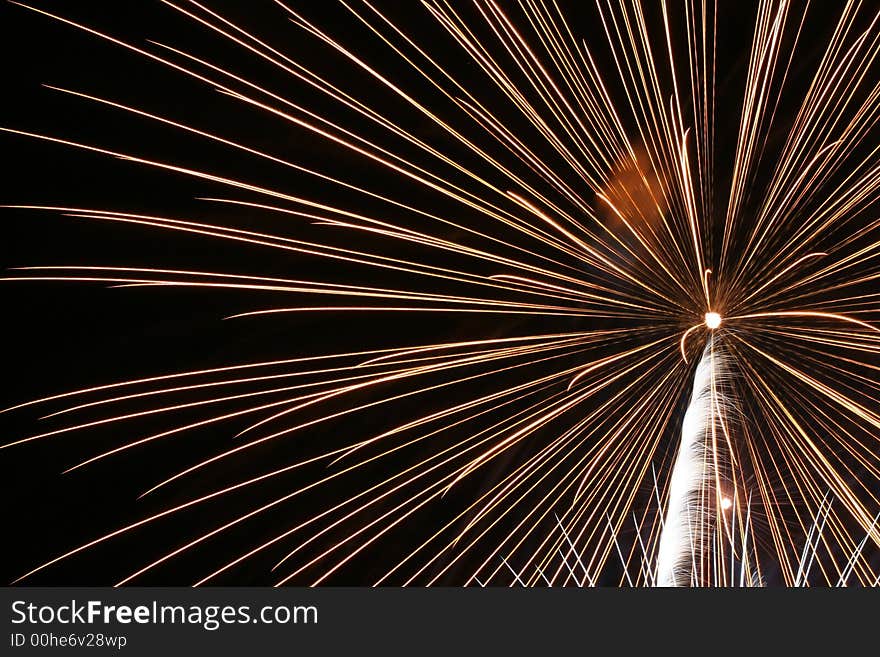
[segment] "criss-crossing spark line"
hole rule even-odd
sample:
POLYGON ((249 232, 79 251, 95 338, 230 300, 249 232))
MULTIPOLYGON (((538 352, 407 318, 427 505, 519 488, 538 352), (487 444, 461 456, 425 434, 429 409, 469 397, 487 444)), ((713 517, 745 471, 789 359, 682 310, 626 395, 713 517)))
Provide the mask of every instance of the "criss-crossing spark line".
POLYGON ((699 527, 678 536, 679 560, 689 540, 692 585, 760 586, 772 570, 783 585, 877 585, 880 578, 869 554, 880 545, 880 388, 878 384, 880 221, 870 216, 880 189, 880 76, 880 15, 846 1, 801 95, 791 89, 809 15, 786 0, 758 1, 731 153, 717 153, 719 101, 719 7, 694 0, 648 8, 639 0, 596 0, 596 34, 585 40, 556 0, 421 2, 425 19, 491 92, 468 80, 409 25, 366 0, 340 0, 339 9, 400 68, 373 61, 350 34, 326 29, 286 1, 271 2, 296 36, 336 59, 394 101, 386 104, 308 65, 296 47, 280 46, 196 0, 158 0, 165 9, 291 83, 308 89, 312 103, 183 46, 151 41, 142 46, 35 6, 19 5, 129 52, 286 131, 297 130, 381 173, 382 185, 319 169, 247 141, 83 90, 46 84, 48 91, 212 144, 365 202, 362 210, 233 175, 18 126, 0 126, 0 131, 218 187, 222 194, 199 198, 209 207, 285 220, 284 229, 261 231, 206 217, 19 202, 4 207, 196 239, 291 257, 291 276, 124 265, 33 265, 8 272, 6 283, 76 282, 199 293, 246 292, 259 306, 227 315, 233 321, 266 321, 293 313, 411 316, 490 317, 502 330, 515 319, 529 329, 414 345, 410 342, 132 379, 19 403, 4 413, 48 408, 43 417, 63 424, 6 442, 0 452, 100 429, 164 420, 169 424, 85 456, 67 471, 89 468, 215 426, 233 426, 234 441, 188 464, 172 464, 140 497, 181 486, 229 462, 261 463, 264 449, 386 412, 391 420, 351 438, 333 441, 195 494, 185 487, 184 500, 57 554, 20 577, 27 579, 197 509, 241 495, 247 510, 158 550, 155 558, 118 577, 116 584, 136 583, 266 517, 280 523, 261 542, 220 550, 193 579, 199 584, 233 580, 237 567, 268 559, 273 583, 326 583, 385 550, 375 584, 662 585, 671 582, 661 554, 687 499, 674 497, 682 409, 698 372, 710 421, 700 441, 699 527), (343 280, 303 274, 303 259, 330 264, 343 280), (705 369, 706 355, 724 353, 724 377, 705 369))

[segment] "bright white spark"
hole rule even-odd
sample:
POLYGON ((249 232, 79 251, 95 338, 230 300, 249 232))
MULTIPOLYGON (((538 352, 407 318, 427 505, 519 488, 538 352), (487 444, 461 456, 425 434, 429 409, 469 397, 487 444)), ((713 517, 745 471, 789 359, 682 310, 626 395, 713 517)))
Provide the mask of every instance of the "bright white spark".
POLYGON ((707 312, 705 315, 705 323, 708 328, 712 330, 719 328, 722 322, 722 319, 719 313, 713 312, 707 312))

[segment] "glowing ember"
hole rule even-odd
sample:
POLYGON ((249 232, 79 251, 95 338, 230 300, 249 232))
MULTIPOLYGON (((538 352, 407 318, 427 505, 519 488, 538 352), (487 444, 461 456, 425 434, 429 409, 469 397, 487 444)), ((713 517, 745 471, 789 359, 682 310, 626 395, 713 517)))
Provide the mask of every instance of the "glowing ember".
POLYGON ((706 326, 710 329, 717 329, 721 325, 722 319, 718 313, 714 312, 707 312, 705 315, 705 322, 706 326))

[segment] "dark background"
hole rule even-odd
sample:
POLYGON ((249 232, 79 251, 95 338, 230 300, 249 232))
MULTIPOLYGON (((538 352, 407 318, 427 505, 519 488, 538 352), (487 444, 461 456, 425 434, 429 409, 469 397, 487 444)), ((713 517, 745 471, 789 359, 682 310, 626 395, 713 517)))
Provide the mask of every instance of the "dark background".
MULTIPOLYGON (((512 334, 536 327, 533 319, 496 320, 435 314, 407 319, 405 330, 394 315, 302 315, 222 321, 230 315, 280 304, 271 294, 177 289, 113 288, 91 283, 2 282, 1 339, 4 377, 0 406, 118 380, 334 351, 512 334)), ((460 223, 490 230, 485 218, 408 183, 323 140, 214 92, 208 87, 76 29, 10 4, 0 4, 3 92, 0 126, 49 134, 216 173, 376 215, 389 208, 292 171, 121 112, 40 87, 52 84, 102 96, 160 114, 381 191, 390 182, 400 200, 409 198, 439 214, 450 213, 460 223)), ((0 453, 0 478, 3 482, 5 542, 0 578, 9 580, 59 553, 120 525, 250 472, 247 465, 227 463, 176 488, 139 501, 136 496, 166 475, 213 452, 241 427, 223 424, 67 474, 59 473, 91 454, 163 426, 166 419, 149 420, 134 427, 125 424, 37 441, 0 453)), ((34 265, 112 265, 175 268, 310 279, 384 281, 380 273, 341 269, 320 260, 141 227, 73 219, 49 211, 1 210, 0 269, 34 265)), ((240 196, 211 183, 19 136, 0 134, 5 172, 0 187, 0 203, 91 207, 204 219, 226 225, 299 237, 315 234, 283 216, 249 212, 196 200, 200 196, 240 196)), ((142 46, 148 38, 189 50, 338 120, 342 124, 405 153, 409 148, 312 93, 310 89, 157 2, 38 2, 38 6, 142 46)), ((339 85, 467 163, 473 156, 325 46, 292 25, 273 3, 212 2, 210 6, 339 85)), ((190 536, 285 490, 307 473, 178 517, 145 534, 138 533, 39 574, 32 583, 75 584, 109 583, 190 536)), ((719 178, 725 180, 724 158, 735 135, 755 8, 724 2, 718 48, 718 128, 719 178)), ((494 92, 450 38, 419 5, 391 2, 382 10, 431 47, 432 54, 491 104, 494 92)), ((394 70, 396 59, 343 9, 330 3, 302 2, 304 15, 380 68, 394 70)), ((212 548, 224 555, 276 532, 278 515, 249 525, 226 542, 177 561, 142 583, 182 584, 210 571, 212 548)), ((830 3, 814 3, 790 84, 801 89, 824 46, 837 11, 830 3)), ((3 443, 62 424, 38 421, 42 406, 0 416, 3 443)), ((563 3, 574 33, 603 44, 605 39, 590 3, 563 3)), ((444 116, 455 109, 424 81, 402 71, 397 82, 444 116)), ((381 571, 379 552, 365 555, 339 578, 346 583, 366 583, 381 571)), ((251 561, 231 575, 231 583, 261 583, 279 553, 251 561)), ((371 416, 323 430, 358 435, 395 419, 371 416)), ((262 451, 262 459, 288 461, 302 452, 302 442, 262 451)), ((396 256, 428 259, 432 255, 398 244, 396 256)), ((306 499, 284 512, 294 518, 310 505, 306 499)), ((417 520, 413 536, 435 521, 429 516, 417 520)), ((514 113, 509 127, 522 132, 528 129, 514 113)), ((553 331, 578 326, 574 320, 559 320, 553 331)), ((783 135, 770 133, 771 145, 783 135)))

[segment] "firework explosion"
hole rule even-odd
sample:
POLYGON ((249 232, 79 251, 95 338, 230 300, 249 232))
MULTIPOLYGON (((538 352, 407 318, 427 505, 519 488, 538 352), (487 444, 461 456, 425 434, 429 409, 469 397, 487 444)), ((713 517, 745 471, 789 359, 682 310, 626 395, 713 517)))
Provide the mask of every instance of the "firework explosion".
POLYGON ((880 222, 873 216, 880 180, 879 15, 845 2, 818 37, 807 28, 812 13, 785 1, 757 3, 745 40, 717 7, 691 0, 646 7, 637 0, 571 8, 549 1, 451 3, 432 0, 405 9, 341 0, 332 15, 277 0, 260 9, 277 25, 264 37, 254 16, 188 0, 159 1, 161 19, 185 23, 195 36, 178 43, 136 40, 37 6, 23 7, 163 72, 190 90, 175 102, 145 88, 135 102, 81 88, 50 86, 51 92, 174 137, 175 153, 158 157, 143 138, 129 148, 33 128, 4 126, 7 136, 78 152, 89 162, 115 157, 118 166, 184 181, 199 199, 178 212, 26 201, 16 211, 53 213, 236 255, 214 269, 134 264, 108 244, 100 263, 30 267, 8 273, 6 286, 67 281, 145 289, 160 314, 164 294, 229 295, 231 323, 278 325, 271 358, 250 361, 230 350, 217 365, 93 386, 16 404, 6 416, 40 412, 52 426, 6 441, 3 451, 46 449, 79 436, 102 437, 64 475, 100 478, 107 468, 153 479, 126 508, 129 520, 82 543, 57 545, 17 581, 36 581, 118 549, 144 557, 119 561, 115 584, 222 582, 533 585, 876 585, 880 481, 877 284, 880 268, 880 222), (239 122, 212 126, 211 103, 229 103, 239 122), (199 148, 215 166, 192 165, 199 148))

